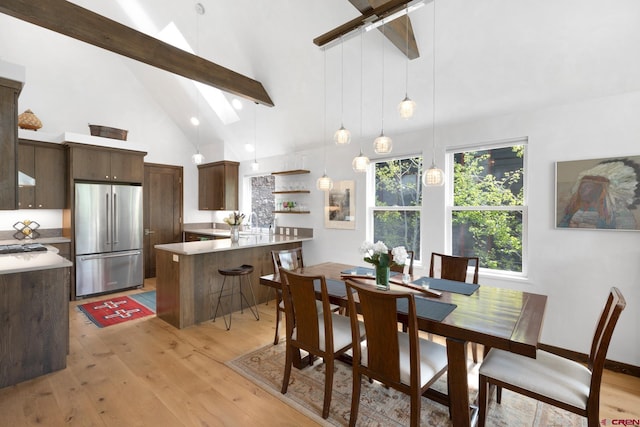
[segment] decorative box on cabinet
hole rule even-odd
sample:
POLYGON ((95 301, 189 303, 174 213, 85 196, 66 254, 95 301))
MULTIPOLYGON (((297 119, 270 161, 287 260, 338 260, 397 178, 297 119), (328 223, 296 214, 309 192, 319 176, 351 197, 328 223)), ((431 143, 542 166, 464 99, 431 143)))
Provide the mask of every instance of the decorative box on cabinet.
POLYGON ((18 206, 17 162, 18 118, 18 97, 22 88, 22 83, 20 82, 0 77, 0 209, 4 209, 15 210, 18 206))
POLYGON ((199 210, 238 210, 238 177, 239 163, 230 161, 220 161, 198 165, 199 178, 198 195, 198 206, 199 210))
POLYGON ((144 152, 83 144, 72 143, 68 142, 64 144, 70 148, 70 158, 71 176, 73 179, 97 181, 105 181, 129 183, 142 183, 144 178, 144 156, 148 153, 144 152))
POLYGON ((19 188, 19 209, 65 209, 66 197, 66 185, 65 181, 67 168, 64 148, 61 144, 47 143, 20 139, 18 149, 18 166, 20 171, 35 179, 35 186, 23 186, 19 188))
MULTIPOLYGON (((287 194, 294 195, 299 195, 308 194, 310 193, 305 184, 304 188, 297 185, 295 189, 290 187, 286 189, 273 191, 272 194, 277 195, 287 194)), ((311 172, 305 169, 296 169, 294 170, 288 170, 276 172, 272 172, 272 175, 277 176, 286 176, 308 174, 311 172)), ((283 208, 278 208, 272 212, 274 213, 301 214, 310 214, 309 210, 305 209, 300 209, 300 206, 289 209, 283 208)), ((276 201, 276 206, 278 205, 278 201, 276 201)), ((278 185, 275 186, 278 188, 278 185)))

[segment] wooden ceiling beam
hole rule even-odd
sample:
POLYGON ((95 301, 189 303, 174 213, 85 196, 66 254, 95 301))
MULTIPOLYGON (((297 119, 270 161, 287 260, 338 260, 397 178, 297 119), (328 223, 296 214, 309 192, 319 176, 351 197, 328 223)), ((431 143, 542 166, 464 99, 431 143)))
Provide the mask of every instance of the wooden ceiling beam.
POLYGON ((221 90, 267 106, 275 106, 261 83, 257 81, 168 44, 103 16, 64 0, 1 0, 0 5, 0 12, 33 24, 130 58, 201 83, 215 87, 221 90))
MULTIPOLYGON (((399 11, 416 0, 390 0, 385 2, 384 0, 349 0, 361 13, 362 15, 347 22, 320 36, 316 37, 313 41, 317 46, 322 47, 355 30, 372 22, 378 21, 390 15, 399 11)), ((419 54, 413 30, 411 26, 410 19, 397 19, 389 23, 385 24, 385 36, 397 47, 411 59, 417 58, 419 54), (409 27, 409 50, 406 49, 406 38, 407 24, 409 27)))
MULTIPOLYGON (((384 25, 385 29, 383 33, 397 48, 411 60, 419 57, 419 53, 410 18, 407 14, 384 25)), ((386 0, 350 0, 348 1, 363 14, 376 7, 383 6, 386 0)), ((377 30, 382 31, 381 26, 377 30)))

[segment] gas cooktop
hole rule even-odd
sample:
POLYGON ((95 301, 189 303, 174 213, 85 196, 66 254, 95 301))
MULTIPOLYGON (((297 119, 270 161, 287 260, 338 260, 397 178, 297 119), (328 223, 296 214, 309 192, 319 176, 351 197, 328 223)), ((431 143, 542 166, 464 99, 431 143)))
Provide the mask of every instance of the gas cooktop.
POLYGON ((47 251, 47 248, 43 245, 39 243, 32 243, 28 244, 20 244, 0 245, 0 254, 21 253, 30 252, 47 251))

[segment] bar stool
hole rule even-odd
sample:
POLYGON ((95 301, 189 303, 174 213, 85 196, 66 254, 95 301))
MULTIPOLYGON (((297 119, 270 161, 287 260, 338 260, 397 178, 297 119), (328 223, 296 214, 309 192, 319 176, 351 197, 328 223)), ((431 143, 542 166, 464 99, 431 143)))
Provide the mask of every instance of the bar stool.
MULTIPOLYGON (((225 285, 228 276, 234 277, 238 277, 238 284, 241 301, 240 302, 241 313, 243 313, 243 309, 242 300, 244 300, 256 319, 259 320, 259 316, 255 297, 250 280, 250 275, 254 270, 253 266, 244 264, 240 266, 226 269, 218 269, 219 273, 224 276, 223 283, 220 290, 213 321, 215 321, 218 310, 221 304, 221 300, 225 285), (242 290, 242 277, 246 277, 253 301, 254 310, 242 290)), ((226 329, 229 330, 231 326, 231 318, 233 307, 233 289, 230 294, 229 315, 229 319, 228 323, 226 317, 223 313, 223 318, 225 322, 226 329)))

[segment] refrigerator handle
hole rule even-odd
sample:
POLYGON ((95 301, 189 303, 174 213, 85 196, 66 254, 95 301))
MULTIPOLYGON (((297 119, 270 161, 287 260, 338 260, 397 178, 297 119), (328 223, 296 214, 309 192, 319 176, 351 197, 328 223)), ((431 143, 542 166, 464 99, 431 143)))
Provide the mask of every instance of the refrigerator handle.
POLYGON ((106 223, 106 244, 111 244, 110 237, 111 237, 110 220, 110 206, 109 193, 105 194, 105 208, 106 212, 105 212, 107 220, 106 223))
POLYGON ((113 222, 112 226, 113 230, 113 244, 115 244, 119 243, 119 241, 118 237, 119 233, 117 225, 118 218, 117 217, 117 195, 114 191, 113 196, 113 222))

